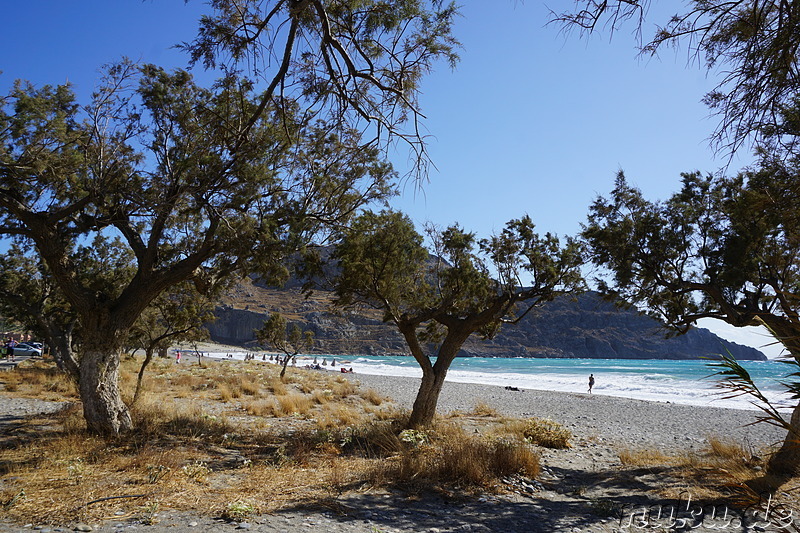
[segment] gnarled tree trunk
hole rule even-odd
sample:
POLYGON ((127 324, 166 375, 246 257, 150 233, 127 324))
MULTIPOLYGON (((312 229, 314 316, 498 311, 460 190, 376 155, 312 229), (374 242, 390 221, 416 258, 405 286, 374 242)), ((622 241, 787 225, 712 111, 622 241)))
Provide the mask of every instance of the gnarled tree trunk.
MULTIPOLYGON (((767 465, 767 473, 779 477, 786 478, 800 474, 800 403, 794 407, 790 420, 790 426, 781 448, 771 456, 767 465)), ((800 363, 800 325, 793 321, 784 317, 771 317, 760 317, 772 334, 789 352, 794 359, 800 363)))
MULTIPOLYGON (((448 333, 438 351, 436 363, 431 365, 430 360, 425 357, 427 364, 421 364, 423 375, 419 391, 414 402, 409 422, 409 427, 414 428, 432 424, 435 416, 439 398, 449 367, 464 343, 474 329, 473 326, 460 322, 449 325, 448 333)), ((420 358, 416 357, 419 363, 420 358)))
POLYGON ((116 435, 132 429, 132 421, 128 408, 122 400, 119 387, 119 355, 113 350, 101 350, 94 347, 83 351, 80 364, 79 388, 87 429, 91 432, 103 435, 116 435))
POLYGON ((767 473, 784 478, 792 477, 800 473, 800 404, 794 407, 790 421, 791 428, 788 432, 780 449, 770 457, 767 467, 767 473))
POLYGON ((420 387, 413 405, 412 411, 409 422, 409 426, 413 428, 429 425, 433 422, 437 407, 439 397, 446 377, 447 369, 437 372, 432 367, 423 371, 423 375, 420 387))

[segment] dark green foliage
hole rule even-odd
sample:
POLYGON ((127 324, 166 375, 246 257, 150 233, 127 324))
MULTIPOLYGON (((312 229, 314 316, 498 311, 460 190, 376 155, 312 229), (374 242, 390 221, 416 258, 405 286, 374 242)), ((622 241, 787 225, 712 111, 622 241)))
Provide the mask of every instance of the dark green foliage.
POLYGON ((510 221, 501 234, 480 241, 456 225, 442 230, 428 227, 427 234, 432 250, 430 256, 409 218, 397 212, 385 211, 380 213, 368 212, 357 218, 346 232, 334 256, 339 262, 341 273, 336 282, 337 304, 342 305, 366 305, 383 311, 385 321, 393 323, 404 337, 411 353, 423 369, 423 380, 409 423, 413 426, 431 424, 440 390, 449 366, 468 337, 475 332, 487 338, 494 335, 502 323, 515 323, 531 309, 563 293, 577 290, 583 284, 579 269, 582 263, 580 243, 568 238, 563 245, 552 235, 538 236, 529 217, 510 221), (431 351, 426 344, 432 342, 436 345, 431 351))
POLYGON ((792 353, 800 353, 795 345, 798 304, 795 288, 800 280, 800 245, 792 220, 795 210, 791 195, 782 194, 783 189, 796 190, 796 185, 762 169, 730 179, 703 177, 696 173, 683 175, 683 189, 664 202, 649 202, 620 175, 609 198, 598 198, 592 206, 583 234, 593 252, 592 259, 597 265, 606 267, 612 276, 614 289, 626 300, 643 306, 675 328, 685 329, 701 317, 719 318, 735 326, 767 324, 792 353))

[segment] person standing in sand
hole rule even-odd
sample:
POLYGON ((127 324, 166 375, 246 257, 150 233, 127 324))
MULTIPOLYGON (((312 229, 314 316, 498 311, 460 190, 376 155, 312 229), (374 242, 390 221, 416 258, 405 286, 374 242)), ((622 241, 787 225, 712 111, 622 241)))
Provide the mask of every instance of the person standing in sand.
POLYGON ((588 384, 589 384, 588 393, 592 394, 592 389, 594 385, 595 381, 593 374, 590 374, 588 384))

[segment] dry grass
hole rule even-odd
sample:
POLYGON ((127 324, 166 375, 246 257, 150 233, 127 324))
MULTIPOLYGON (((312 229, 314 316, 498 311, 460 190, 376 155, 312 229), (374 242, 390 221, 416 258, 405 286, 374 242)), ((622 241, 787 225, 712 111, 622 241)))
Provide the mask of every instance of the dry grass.
MULTIPOLYGON (((0 503, 9 519, 23 522, 56 523, 91 520, 114 514, 122 502, 101 499, 125 493, 124 507, 146 523, 162 508, 184 509, 234 518, 273 510, 290 503, 327 500, 352 486, 397 484, 421 487, 491 488, 499 476, 512 472, 534 476, 538 470, 538 456, 522 440, 468 434, 455 423, 440 424, 430 431, 430 439, 420 446, 400 433, 408 416, 375 390, 362 391, 343 375, 289 368, 284 383, 278 377, 278 366, 207 361, 202 366, 155 359, 148 368, 143 383, 143 395, 131 411, 137 431, 117 439, 102 439, 87 435, 79 403, 56 415, 34 419, 0 440, 17 444, 0 446, 0 473, 16 480, 3 486, 0 503)), ((72 383, 49 363, 26 364, 0 377, 6 395, 75 401, 77 397, 72 383)), ((132 398, 141 361, 125 356, 120 368, 120 384, 124 398, 132 398)))
POLYGON ((376 391, 374 389, 370 388, 360 394, 361 398, 375 406, 379 406, 387 400, 387 398, 376 391))
POLYGON ((498 418, 501 416, 498 411, 494 408, 483 402, 478 402, 480 403, 476 403, 472 410, 471 414, 474 416, 483 417, 493 417, 498 418))
POLYGON ((539 457, 528 444, 521 440, 489 438, 473 434, 467 434, 460 425, 449 422, 439 422, 433 429, 426 431, 406 430, 398 435, 400 443, 390 438, 391 434, 374 432, 381 439, 373 441, 381 444, 380 448, 391 454, 387 460, 376 464, 369 476, 378 483, 389 479, 426 485, 452 484, 464 488, 485 488, 496 482, 498 478, 512 474, 521 474, 533 477, 539 474, 539 457))
POLYGON ((16 397, 35 398, 49 401, 74 400, 78 398, 77 389, 73 381, 55 367, 52 363, 41 361, 29 361, 23 365, 19 365, 16 370, 4 373, 2 377, 3 390, 15 393, 16 397))
MULTIPOLYGON (((682 494, 691 493, 696 500, 717 501, 726 501, 736 506, 745 507, 759 503, 762 495, 751 487, 763 480, 763 461, 749 449, 734 441, 709 436, 707 446, 699 452, 674 454, 669 454, 653 449, 624 449, 619 451, 619 459, 624 466, 636 468, 647 468, 660 473, 660 486, 658 491, 661 496, 668 498, 679 498, 682 494)), ((772 483, 772 490, 781 483, 772 483)))
POLYGON ((626 448, 621 450, 618 455, 621 463, 626 466, 648 466, 658 466, 673 465, 684 460, 684 458, 676 456, 668 456, 658 450, 650 449, 639 449, 635 450, 626 448))
POLYGON ((535 418, 504 420, 502 424, 497 430, 500 433, 514 436, 532 444, 544 447, 558 449, 570 448, 572 435, 570 431, 562 425, 549 419, 535 418))
MULTIPOLYGON (((539 458, 534 445, 569 446, 570 432, 552 421, 504 419, 488 406, 477 404, 471 414, 439 421, 426 431, 403 431, 409 416, 374 390, 360 391, 350 379, 330 373, 288 368, 285 383, 278 378, 278 366, 207 361, 202 366, 154 360, 144 379, 145 393, 132 411, 137 430, 119 439, 101 439, 87 435, 78 403, 54 416, 34 418, 0 438, 0 475, 7 480, 0 491, 0 505, 6 517, 17 522, 56 523, 91 520, 113 515, 121 506, 147 523, 159 509, 169 508, 239 518, 301 503, 325 502, 354 487, 399 485, 404 488, 479 491, 502 489, 499 479, 515 474, 533 477, 539 473, 539 458), (124 500, 98 501, 116 495, 133 496, 124 500)), ((711 438, 706 453, 676 458, 650 451, 622 451, 620 459, 632 468, 666 466, 676 483, 664 487, 699 487, 713 479, 719 485, 754 477, 750 452, 727 441, 711 438)), ((0 377, 6 395, 75 401, 75 391, 68 379, 46 363, 23 366, 0 377)), ((131 397, 140 361, 124 358, 120 380, 124 396, 131 397)))

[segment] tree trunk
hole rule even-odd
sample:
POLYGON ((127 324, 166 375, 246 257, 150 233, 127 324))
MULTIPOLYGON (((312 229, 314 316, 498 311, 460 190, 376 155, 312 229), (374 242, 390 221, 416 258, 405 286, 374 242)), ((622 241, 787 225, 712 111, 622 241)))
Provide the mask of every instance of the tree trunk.
POLYGON ((145 358, 141 366, 137 376, 137 382, 132 404, 135 405, 140 395, 142 387, 143 377, 146 369, 153 357, 154 347, 148 346, 145 351, 145 358))
POLYGON ((432 424, 435 416, 439 398, 449 367, 463 344, 475 328, 471 324, 456 323, 448 326, 448 332, 438 351, 435 365, 421 365, 423 372, 422 382, 413 406, 409 423, 409 427, 414 428, 432 424))
POLYGON ((284 381, 287 367, 288 363, 291 358, 289 355, 285 355, 285 357, 282 363, 282 366, 281 371, 279 377, 282 382, 284 381))
POLYGON ((436 412, 439 396, 446 377, 447 369, 437 372, 435 367, 430 369, 423 369, 423 375, 420 387, 415 400, 409 422, 409 428, 415 428, 432 424, 436 412))
POLYGON ((111 347, 111 350, 88 349, 82 353, 80 365, 79 389, 88 431, 103 435, 117 435, 132 429, 132 422, 128 408, 121 399, 118 380, 119 370, 119 356, 111 347))
POLYGON ((767 473, 782 478, 788 478, 797 475, 800 471, 800 403, 793 410, 790 422, 791 427, 780 449, 776 453, 771 456, 767 466, 767 473))
MULTIPOLYGON (((780 478, 790 477, 800 473, 800 403, 793 410, 790 421, 790 428, 779 451, 772 455, 767 465, 767 473, 780 478)), ((784 317, 766 316, 761 319, 773 335, 786 349, 795 360, 800 365, 800 326, 795 322, 784 317)))

